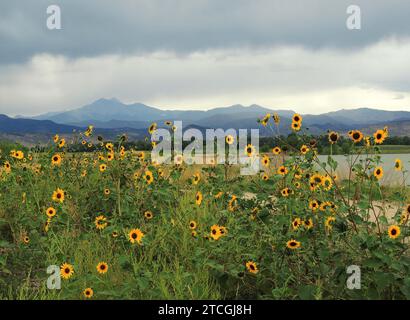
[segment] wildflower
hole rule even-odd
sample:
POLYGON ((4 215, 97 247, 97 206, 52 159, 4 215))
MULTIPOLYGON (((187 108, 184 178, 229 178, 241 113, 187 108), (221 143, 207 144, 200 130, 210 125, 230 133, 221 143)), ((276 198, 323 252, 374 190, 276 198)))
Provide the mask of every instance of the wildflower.
POLYGON ((193 176, 193 184, 196 185, 198 184, 201 178, 200 173, 195 173, 193 176))
POLYGON ((383 168, 380 166, 375 168, 373 173, 374 175, 377 179, 378 180, 380 180, 383 176, 383 168))
POLYGON ((105 262, 101 262, 96 266, 97 271, 101 274, 105 274, 108 270, 108 264, 105 262))
POLYGON ((297 131, 299 131, 301 128, 301 123, 299 122, 292 122, 291 126, 292 130, 297 131))
POLYGON ((402 161, 400 159, 396 159, 395 161, 394 168, 396 171, 401 171, 402 169, 402 161))
POLYGON ((335 220, 336 220, 335 217, 329 216, 331 217, 326 218, 325 223, 325 227, 329 230, 331 230, 333 226, 334 225, 332 225, 335 220))
POLYGON ((196 193, 195 200, 196 204, 199 206, 201 204, 203 197, 202 193, 199 191, 196 193))
POLYGON ((65 146, 66 142, 64 138, 63 139, 62 138, 58 144, 58 147, 61 148, 63 148, 65 146))
POLYGON ((102 216, 104 215, 100 215, 95 218, 95 222, 94 222, 96 226, 97 229, 100 230, 104 229, 107 226, 106 217, 102 216))
POLYGON ((262 162, 263 166, 268 167, 270 162, 270 160, 268 156, 264 155, 262 159, 262 162))
POLYGON ((313 226, 313 222, 312 218, 308 218, 310 219, 304 221, 303 223, 306 229, 308 229, 308 230, 312 228, 313 226))
POLYGON ((83 292, 84 297, 88 299, 90 299, 93 295, 93 290, 90 288, 86 288, 83 292))
POLYGON ((277 126, 280 122, 280 118, 278 114, 276 113, 274 113, 273 118, 274 121, 277 126))
POLYGON ((269 176, 265 173, 264 172, 261 176, 261 179, 265 181, 269 180, 269 176))
POLYGON ((358 130, 353 130, 351 134, 351 138, 354 142, 355 143, 360 143, 358 142, 362 141, 363 137, 364 137, 362 132, 358 130))
POLYGON ((62 159, 60 155, 58 154, 56 154, 52 156, 52 165, 57 166, 59 166, 61 163, 62 159))
POLYGON ((295 218, 292 222, 292 228, 293 230, 297 230, 299 227, 300 226, 302 225, 302 220, 299 218, 295 218))
POLYGON ((129 233, 129 241, 134 244, 136 241, 139 245, 141 243, 142 239, 145 235, 144 234, 141 230, 137 228, 138 229, 132 229, 129 233))
POLYGON ((155 123, 152 123, 148 129, 148 131, 151 135, 152 134, 156 131, 157 127, 157 123, 153 122, 155 123))
POLYGON ((46 211, 46 215, 50 218, 54 217, 56 215, 56 211, 55 208, 51 207, 49 207, 46 211))
POLYGON ((225 139, 226 143, 229 145, 233 144, 234 140, 234 137, 231 135, 227 135, 225 139))
POLYGON ((288 169, 284 166, 280 166, 278 169, 277 173, 278 171, 278 175, 279 174, 283 176, 287 174, 288 173, 288 169))
POLYGON ((248 157, 252 157, 253 156, 255 152, 255 148, 252 144, 248 144, 245 148, 245 153, 248 157))
POLYGON ((293 249, 291 250, 296 249, 301 247, 301 243, 300 242, 293 239, 292 239, 287 242, 287 248, 291 249, 293 249))
POLYGON ((100 164, 99 169, 100 172, 105 172, 107 168, 107 165, 105 164, 100 164))
POLYGON ((258 269, 256 263, 252 261, 248 261, 247 263, 246 261, 246 267, 249 272, 254 274, 258 273, 258 269))
POLYGON ((59 136, 57 133, 53 138, 54 143, 57 143, 59 140, 59 136))
POLYGON ((388 228, 388 235, 391 239, 395 239, 400 236, 401 231, 399 226, 393 225, 388 228))
POLYGON ((277 146, 278 147, 274 147, 272 150, 272 151, 275 155, 279 155, 281 152, 281 148, 277 146))
POLYGON ((110 189, 106 188, 104 190, 104 194, 106 195, 110 195, 111 192, 110 189))
POLYGON ((372 135, 374 136, 374 140, 376 144, 382 144, 386 138, 387 136, 387 134, 385 130, 378 130, 372 135))
POLYGON ((58 188, 53 192, 52 199, 53 201, 63 203, 65 198, 65 193, 63 189, 58 188))
POLYGON ((301 154, 305 155, 309 150, 309 149, 306 145, 302 145, 302 147, 300 149, 301 154))
POLYGON ((154 180, 153 175, 151 171, 148 170, 146 171, 145 172, 144 178, 148 185, 152 183, 154 180))
POLYGON ((144 217, 148 220, 152 219, 153 218, 153 214, 152 212, 148 210, 149 211, 145 211, 144 213, 144 217))
POLYGON ((284 188, 281 192, 282 196, 284 197, 288 197, 290 195, 291 191, 287 186, 286 188, 284 188))
POLYGON ((222 236, 220 228, 218 225, 213 225, 212 227, 211 225, 211 229, 210 236, 215 240, 217 240, 222 236))
POLYGON ((192 220, 189 222, 189 226, 191 230, 193 230, 197 228, 197 224, 196 221, 192 220))
POLYGON ((71 278, 74 273, 74 269, 72 265, 67 263, 64 263, 60 268, 60 273, 62 278, 66 280, 70 278, 71 278))
POLYGON ((337 142, 339 138, 339 137, 338 133, 337 133, 333 131, 329 133, 328 138, 329 142, 332 144, 338 143, 337 142))
POLYGON ((3 166, 6 172, 6 173, 10 173, 11 171, 11 166, 9 162, 7 161, 6 161, 3 166))
POLYGON ((302 116, 296 113, 295 113, 292 118, 292 122, 301 123, 303 118, 302 117, 302 116))

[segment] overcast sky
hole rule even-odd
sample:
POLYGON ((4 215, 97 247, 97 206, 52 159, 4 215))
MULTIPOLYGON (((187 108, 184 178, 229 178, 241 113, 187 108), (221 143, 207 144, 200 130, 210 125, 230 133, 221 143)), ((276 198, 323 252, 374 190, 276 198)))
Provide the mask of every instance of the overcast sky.
POLYGON ((369 107, 392 110, 410 110, 410 1, 404 0, 245 0, 123 0, 119 1, 97 0, 0 0, 0 113, 30 115, 76 108, 103 97, 115 97, 127 103, 139 102, 166 109, 206 109, 240 103, 246 105, 254 103, 273 108, 292 109, 302 113, 319 113, 345 108, 369 107), (49 30, 46 25, 47 7, 55 3, 61 7, 62 30, 49 30), (347 7, 353 3, 361 8, 361 30, 350 30, 346 27, 347 7))

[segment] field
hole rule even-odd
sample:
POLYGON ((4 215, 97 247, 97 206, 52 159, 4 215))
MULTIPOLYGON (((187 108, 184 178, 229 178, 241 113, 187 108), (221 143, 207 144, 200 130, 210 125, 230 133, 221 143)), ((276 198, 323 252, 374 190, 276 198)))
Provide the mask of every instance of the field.
POLYGON ((386 154, 409 154, 410 152, 410 146, 406 145, 381 145, 383 146, 379 146, 380 150, 381 153, 386 154))
MULTIPOLYGON (((410 214, 409 187, 404 184, 393 189, 379 186, 384 172, 377 148, 384 141, 376 135, 367 139, 359 131, 350 133, 352 145, 360 145, 369 155, 364 162, 352 162, 348 179, 341 180, 335 174, 338 164, 330 155, 325 163, 318 161, 314 142, 305 140, 301 118, 296 122, 300 148, 277 146, 271 155, 257 155, 252 145, 239 152, 261 163, 261 173, 251 176, 240 176, 238 167, 228 164, 188 165, 181 161, 160 165, 151 161, 148 153, 123 148, 126 137, 122 136, 116 141, 106 141, 100 136, 97 151, 92 153, 69 153, 64 151, 71 142, 57 137, 49 143, 45 152, 37 153, 27 150, 3 150, 1 154, 0 201, 0 299, 406 299, 410 298, 409 218, 410 214), (349 286, 352 265, 360 268, 360 289, 357 281, 349 286), (51 272, 47 273, 48 266, 57 266, 57 273, 51 272), (61 277, 61 290, 57 286, 61 277)), ((72 140, 91 144, 92 127, 72 140)), ((405 179, 408 164, 397 161, 394 168, 405 179)), ((329 145, 337 144, 338 137, 329 133, 329 145)), ((260 121, 265 127, 271 118, 267 116, 260 121)), ((227 136, 226 145, 234 142, 227 136)))

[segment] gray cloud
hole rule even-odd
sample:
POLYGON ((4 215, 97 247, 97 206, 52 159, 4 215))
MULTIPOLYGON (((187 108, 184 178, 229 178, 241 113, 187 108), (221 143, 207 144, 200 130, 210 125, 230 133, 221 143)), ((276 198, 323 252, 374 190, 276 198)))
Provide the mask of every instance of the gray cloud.
POLYGON ((125 0, 119 1, 97 0, 35 0, 0 1, 0 38, 1 48, 0 63, 17 63, 25 61, 34 55, 44 53, 59 54, 74 58, 107 54, 145 54, 161 50, 172 51, 182 55, 197 51, 232 48, 255 47, 264 48, 282 45, 299 45, 310 48, 330 47, 347 49, 361 47, 391 36, 410 36, 410 26, 407 15, 410 11, 410 2, 401 0, 339 0, 330 2, 326 0, 290 0, 286 1, 264 0, 194 0, 125 0), (362 7, 362 31, 350 31, 344 26, 347 17, 346 9, 352 2, 362 7), (46 28, 46 7, 52 3, 60 5, 62 12, 63 30, 51 31, 46 28))

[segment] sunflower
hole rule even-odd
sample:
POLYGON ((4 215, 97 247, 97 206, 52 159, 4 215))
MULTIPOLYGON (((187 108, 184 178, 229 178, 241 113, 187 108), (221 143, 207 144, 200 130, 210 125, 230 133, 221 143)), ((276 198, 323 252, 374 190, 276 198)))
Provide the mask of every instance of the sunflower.
POLYGON ((96 217, 94 222, 96 227, 98 230, 102 230, 107 226, 106 217, 102 216, 104 215, 100 215, 96 217))
POLYGON ((88 143, 84 140, 82 140, 81 144, 84 145, 86 145, 88 143))
POLYGON ((383 176, 383 168, 380 166, 375 168, 373 173, 374 175, 377 179, 378 180, 380 180, 383 176))
POLYGON ((105 172, 107 168, 107 165, 105 164, 100 164, 99 169, 100 172, 105 172))
POLYGON ((72 265, 67 263, 64 263, 60 268, 60 274, 62 278, 66 280, 70 278, 71 278, 74 273, 74 269, 72 265))
POLYGON ((27 235, 23 235, 25 236, 22 236, 22 240, 24 244, 29 244, 30 240, 30 239, 27 235))
POLYGON ((292 130, 297 131, 299 131, 301 128, 301 123, 299 122, 292 122, 291 126, 292 130))
POLYGON ((15 158, 19 160, 22 160, 24 157, 24 153, 21 151, 16 151, 15 154, 15 158))
POLYGON ((153 123, 149 126, 148 131, 151 135, 152 134, 156 131, 157 127, 157 123, 153 122, 155 123, 153 123))
POLYGON ((228 232, 227 228, 224 226, 220 226, 220 232, 222 236, 226 235, 228 232))
POLYGON ((246 261, 246 267, 249 272, 254 274, 258 273, 258 269, 256 263, 252 261, 248 261, 247 263, 246 261))
POLYGON ((58 144, 58 147, 61 148, 63 148, 65 146, 66 142, 64 138, 63 139, 62 138, 58 144))
POLYGON ((108 270, 108 264, 105 262, 99 262, 97 266, 96 265, 97 272, 101 274, 105 274, 108 270))
POLYGON ((277 171, 277 173, 283 176, 287 174, 288 173, 288 169, 284 166, 280 166, 277 171))
POLYGON ((310 177, 310 183, 313 188, 314 189, 315 189, 320 186, 323 185, 324 177, 319 174, 316 173, 310 177))
POLYGON ((6 161, 3 166, 6 172, 6 173, 10 173, 11 171, 11 166, 9 162, 7 161, 6 161))
POLYGON ((113 238, 117 238, 119 234, 118 233, 117 231, 113 231, 111 235, 112 235, 113 238))
POLYGON ((308 229, 308 230, 312 228, 313 226, 313 222, 312 218, 308 218, 310 219, 304 221, 303 223, 306 229, 308 229))
POLYGON ((148 210, 149 211, 145 211, 144 213, 144 217, 148 220, 152 219, 153 218, 153 214, 152 212, 148 210))
POLYGON ((56 154, 52 156, 52 162, 51 160, 52 165, 57 166, 59 166, 61 163, 62 159, 60 155, 58 154, 56 154))
POLYGON ((302 116, 296 113, 292 116, 292 122, 298 123, 302 122, 303 119, 302 116))
POLYGON ((355 143, 360 143, 358 142, 362 141, 363 137, 364 137, 362 132, 358 130, 353 130, 351 134, 351 138, 354 142, 355 143))
POLYGON ((145 153, 142 151, 141 151, 137 153, 137 158, 140 160, 144 160, 145 156, 145 153))
POLYGON ((113 143, 106 143, 105 147, 106 147, 107 150, 112 151, 113 151, 114 146, 113 143))
POLYGON ((395 161, 394 168, 396 171, 401 171, 402 169, 402 161, 400 159, 396 159, 395 161))
POLYGON ((264 182, 265 181, 269 180, 269 176, 265 173, 264 172, 261 176, 261 178, 264 182))
POLYGON ((293 230, 297 230, 298 229, 300 225, 302 225, 303 222, 302 221, 300 218, 295 218, 292 222, 292 228, 293 230))
POLYGON ((329 230, 331 230, 333 226, 333 222, 336 220, 335 217, 329 216, 330 217, 326 218, 325 223, 325 227, 329 230))
POLYGON ((197 228, 197 224, 196 221, 192 220, 189 222, 189 226, 191 230, 193 230, 197 228))
POLYGON ((234 137, 231 135, 227 135, 225 138, 225 140, 228 145, 232 145, 234 141, 234 137))
POLYGON ((305 155, 309 150, 309 149, 306 145, 302 145, 300 149, 301 154, 305 155))
POLYGON ((273 118, 274 121, 277 126, 280 122, 280 116, 276 113, 274 113, 273 118))
POLYGON ((400 236, 401 231, 399 226, 395 225, 393 225, 389 227, 388 231, 388 235, 391 239, 395 239, 400 236))
POLYGON ((296 249, 301 247, 301 243, 300 242, 293 239, 292 239, 288 241, 286 245, 287 245, 287 248, 291 249, 293 249, 291 250, 296 249))
POLYGON ((52 199, 53 201, 63 203, 65 198, 65 193, 63 189, 58 188, 53 192, 52 199))
POLYGON ((333 131, 331 131, 328 135, 328 139, 331 144, 333 144, 337 143, 337 142, 339 138, 339 134, 333 131))
POLYGON ((146 171, 145 172, 144 178, 148 185, 152 183, 154 180, 153 175, 151 171, 148 170, 146 171))
POLYGON ((218 225, 213 225, 212 227, 211 225, 211 230, 210 235, 214 240, 218 240, 222 235, 220 228, 218 225))
POLYGON ((264 155, 262 159, 262 162, 263 166, 268 167, 270 162, 270 160, 268 156, 264 155))
POLYGON ((283 189, 282 188, 281 193, 283 197, 288 197, 291 192, 291 191, 290 189, 286 187, 286 188, 283 189))
POLYGON ((197 185, 199 182, 201 178, 200 173, 195 173, 193 176, 193 181, 192 181, 194 185, 197 185))
POLYGON ((260 123, 265 127, 266 127, 269 120, 271 116, 271 115, 272 114, 268 113, 260 120, 260 123))
POLYGON ((172 122, 170 121, 165 121, 164 124, 168 126, 171 126, 172 124, 172 122))
POLYGON ((54 217, 56 214, 56 209, 52 207, 49 207, 46 211, 46 215, 50 218, 54 217))
POLYGON ((90 299, 93 295, 93 290, 90 288, 86 288, 83 292, 84 297, 88 299, 90 299))
POLYGON ((115 153, 111 152, 107 154, 107 160, 110 161, 114 160, 114 154, 115 153))
POLYGON ((281 148, 277 146, 278 147, 274 147, 272 150, 272 151, 275 155, 279 155, 281 152, 281 148))
POLYGON ((232 195, 231 198, 228 203, 228 210, 231 212, 235 211, 238 205, 238 201, 236 196, 234 195, 232 195))
POLYGON ((106 195, 110 195, 111 192, 110 189, 106 188, 104 190, 104 194, 106 195))
POLYGON ((144 238, 144 234, 140 229, 136 228, 138 229, 132 229, 129 233, 129 241, 132 243, 138 242, 136 243, 140 244, 141 243, 143 236, 144 238))
POLYGON ((202 193, 199 191, 196 193, 195 200, 196 204, 199 206, 201 204, 203 197, 202 193))
POLYGON ((374 140, 376 144, 382 144, 386 138, 387 136, 387 134, 385 130, 378 130, 372 135, 374 136, 374 140))
POLYGON ((59 135, 57 133, 53 138, 54 143, 57 143, 59 139, 59 135))
POLYGON ((248 157, 252 157, 253 156, 255 152, 255 148, 252 144, 248 144, 245 148, 245 153, 248 157))
POLYGON ((322 181, 323 188, 324 190, 329 191, 332 187, 333 185, 331 177, 327 175, 326 174, 323 178, 323 183, 322 181))

